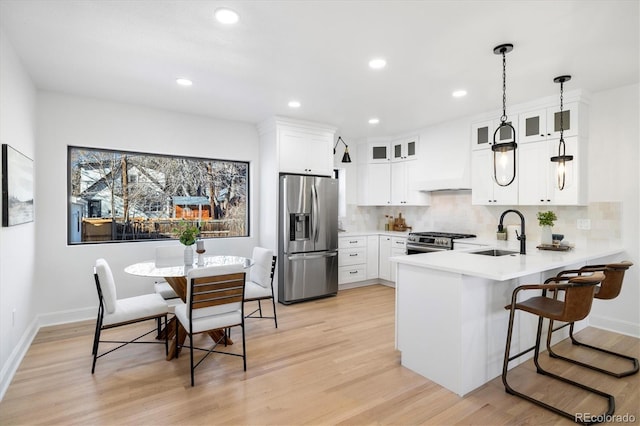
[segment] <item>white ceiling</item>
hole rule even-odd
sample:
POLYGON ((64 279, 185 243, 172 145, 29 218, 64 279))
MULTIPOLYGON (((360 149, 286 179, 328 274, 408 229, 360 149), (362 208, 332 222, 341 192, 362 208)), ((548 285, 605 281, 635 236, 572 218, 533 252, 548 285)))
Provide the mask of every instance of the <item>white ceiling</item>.
POLYGON ((510 41, 516 47, 507 56, 507 106, 560 92, 552 78, 570 73, 573 77, 564 90, 583 89, 594 92, 639 82, 640 25, 639 0, 533 0, 489 1, 478 0, 372 1, 250 1, 0 0, 0 25, 38 88, 222 118, 257 123, 276 114, 334 125, 349 144, 349 139, 397 134, 451 119, 501 108, 502 60, 492 52, 496 45, 510 41), (214 22, 213 10, 224 5, 238 11, 241 22, 231 27, 214 22), (389 63, 384 70, 371 71, 366 64, 375 56, 385 57, 389 63), (192 78, 194 85, 188 88, 175 85, 176 77, 192 78), (450 94, 461 87, 468 91, 466 98, 454 99, 450 94), (298 110, 288 109, 287 102, 295 98, 303 104, 298 110), (373 116, 381 120, 375 127, 366 122, 373 116))

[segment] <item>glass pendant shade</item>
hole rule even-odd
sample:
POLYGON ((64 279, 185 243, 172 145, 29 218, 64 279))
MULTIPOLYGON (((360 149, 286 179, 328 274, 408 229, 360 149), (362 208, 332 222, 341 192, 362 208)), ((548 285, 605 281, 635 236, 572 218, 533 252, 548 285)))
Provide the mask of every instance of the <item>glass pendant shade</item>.
POLYGON ((564 82, 569 81, 571 78, 570 74, 557 77, 553 79, 554 83, 560 83, 560 138, 558 148, 558 155, 551 157, 550 161, 556 163, 556 170, 557 186, 560 191, 571 185, 571 181, 573 174, 573 167, 572 165, 573 155, 566 155, 566 145, 563 136, 564 127, 563 118, 563 88, 564 82))
POLYGON ((493 174, 495 182, 500 186, 508 186, 514 181, 516 173, 516 152, 517 144, 514 142, 496 143, 496 138, 502 128, 506 126, 511 128, 513 132, 512 134, 515 135, 515 131, 509 123, 503 122, 494 133, 494 143, 491 148, 493 152, 493 163, 494 167, 493 174))

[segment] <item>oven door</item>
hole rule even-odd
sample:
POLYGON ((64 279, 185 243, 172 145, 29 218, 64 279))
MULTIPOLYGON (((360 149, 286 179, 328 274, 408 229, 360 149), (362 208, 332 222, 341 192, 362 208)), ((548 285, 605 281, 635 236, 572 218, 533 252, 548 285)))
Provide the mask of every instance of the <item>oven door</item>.
POLYGON ((447 251, 449 248, 437 247, 433 247, 421 245, 415 245, 407 243, 406 248, 406 254, 409 255, 426 253, 443 251, 447 251))

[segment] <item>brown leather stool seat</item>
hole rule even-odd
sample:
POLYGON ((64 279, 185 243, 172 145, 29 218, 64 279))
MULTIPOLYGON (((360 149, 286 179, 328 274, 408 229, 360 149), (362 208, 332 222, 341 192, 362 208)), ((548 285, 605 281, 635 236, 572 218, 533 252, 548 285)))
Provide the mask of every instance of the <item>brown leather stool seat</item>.
POLYGON ((506 392, 522 398, 581 424, 583 419, 577 417, 574 413, 567 412, 531 396, 515 390, 508 384, 508 366, 509 362, 533 350, 535 354, 533 358, 537 373, 568 384, 590 392, 607 400, 608 407, 602 418, 606 418, 614 413, 615 407, 615 401, 613 396, 583 384, 552 373, 541 368, 538 360, 540 349, 542 327, 544 318, 571 323, 583 319, 589 314, 594 296, 598 285, 606 278, 602 272, 596 272, 589 275, 582 274, 574 277, 554 277, 546 280, 544 284, 521 285, 512 292, 511 304, 504 307, 510 310, 510 314, 502 375, 502 379, 506 392), (518 309, 538 316, 538 323, 535 346, 510 357, 510 351, 515 313, 518 309), (533 297, 521 302, 517 302, 517 298, 520 292, 528 290, 542 290, 542 295, 533 297), (560 292, 564 294, 564 300, 557 299, 560 292), (548 292, 553 293, 553 297, 547 297, 548 292))
MULTIPOLYGON (((638 359, 627 355, 611 351, 600 347, 594 346, 579 341, 573 336, 574 326, 573 321, 553 329, 553 319, 549 324, 549 331, 547 337, 547 349, 551 357, 560 359, 606 374, 619 378, 628 376, 637 373, 639 369, 638 359), (630 361, 632 368, 626 371, 620 372, 616 372, 604 369, 597 366, 572 359, 558 354, 553 351, 550 344, 552 333, 569 325, 569 335, 573 344, 601 352, 630 361)), ((604 265, 591 265, 583 267, 577 270, 569 270, 558 273, 557 277, 564 278, 579 276, 596 272, 600 272, 604 274, 605 278, 600 285, 596 288, 595 299, 608 300, 616 298, 620 294, 626 270, 633 266, 633 262, 624 261, 619 263, 612 263, 604 265)))

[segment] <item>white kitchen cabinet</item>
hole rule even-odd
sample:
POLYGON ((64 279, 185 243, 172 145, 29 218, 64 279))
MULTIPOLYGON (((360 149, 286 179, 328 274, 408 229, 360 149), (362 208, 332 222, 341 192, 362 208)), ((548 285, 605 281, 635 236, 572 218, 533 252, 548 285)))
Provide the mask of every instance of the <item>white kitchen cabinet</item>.
POLYGON ((382 235, 379 238, 379 257, 378 274, 379 278, 391 281, 391 262, 390 262, 392 242, 390 236, 382 235))
MULTIPOLYGON (((400 256, 406 254, 406 237, 391 237, 391 257, 400 256)), ((391 281, 396 282, 396 268, 394 263, 391 263, 390 267, 391 271, 391 281)))
POLYGON ((424 179, 425 164, 417 158, 419 150, 417 137, 407 137, 398 140, 398 155, 403 158, 396 161, 384 160, 381 150, 380 158, 373 159, 374 148, 387 147, 387 154, 394 144, 382 142, 368 142, 359 146, 359 152, 362 147, 366 147, 368 153, 366 163, 362 162, 358 164, 357 178, 358 196, 358 205, 385 206, 391 205, 404 206, 424 206, 429 205, 430 195, 426 192, 418 190, 418 185, 424 179))
POLYGON ((334 133, 324 131, 320 129, 316 130, 307 128, 298 128, 286 126, 279 126, 278 131, 279 153, 279 166, 280 172, 331 176, 333 172, 333 143, 334 133))
MULTIPOLYGON (((500 119, 491 119, 493 120, 488 120, 472 123, 471 128, 472 146, 472 150, 480 150, 490 148, 493 143, 494 134, 500 123, 500 119)), ((513 131, 508 127, 502 127, 496 137, 496 142, 499 143, 512 142, 514 139, 513 131)), ((518 115, 507 116, 507 123, 511 124, 517 133, 518 125, 518 115)), ((516 138, 518 137, 516 133, 516 138)))
POLYGON ((493 150, 479 150, 472 152, 472 205, 518 205, 518 189, 520 174, 518 160, 516 166, 516 176, 514 182, 505 187, 496 184, 493 177, 493 150))
POLYGON ((421 171, 419 169, 420 165, 417 161, 393 162, 390 167, 391 171, 391 205, 411 205, 415 206, 424 205, 429 205, 430 199, 429 193, 416 189, 420 181, 417 177, 421 171))
POLYGON ((519 205, 586 205, 586 178, 583 172, 586 160, 584 153, 580 153, 579 137, 565 137, 566 155, 574 155, 574 161, 567 162, 565 186, 562 191, 558 189, 557 180, 557 164, 550 161, 550 157, 558 155, 558 139, 541 140, 537 142, 522 144, 519 148, 520 167, 519 188, 519 205))
MULTIPOLYGON (((551 107, 542 108, 520 114, 521 119, 518 140, 521 143, 534 142, 544 140, 552 139, 560 137, 560 108, 558 104, 551 107)), ((565 137, 577 136, 579 133, 586 138, 586 126, 583 124, 586 117, 586 112, 581 114, 581 109, 585 111, 584 107, 581 107, 579 102, 571 102, 563 105, 562 121, 563 133, 565 137)))
POLYGON ((391 159, 391 152, 390 143, 387 141, 370 141, 366 144, 367 150, 367 163, 388 163, 391 159))
POLYGON ((391 161, 393 162, 414 160, 417 159, 417 152, 418 136, 413 136, 395 140, 391 144, 391 161))
POLYGON ((338 244, 339 251, 338 256, 338 283, 343 284, 365 280, 367 275, 367 236, 360 236, 358 237, 338 237, 338 244))
POLYGON ((376 206, 391 205, 391 168, 389 163, 377 163, 375 164, 359 164, 358 171, 358 204, 363 205, 376 206))
POLYGON ((389 259, 392 257, 406 254, 406 237, 393 237, 385 235, 381 235, 379 241, 379 278, 394 282, 396 277, 395 266, 389 259))
POLYGON ((371 235, 367 237, 367 250, 366 279, 374 279, 378 278, 378 268, 379 246, 379 239, 378 235, 371 235))

